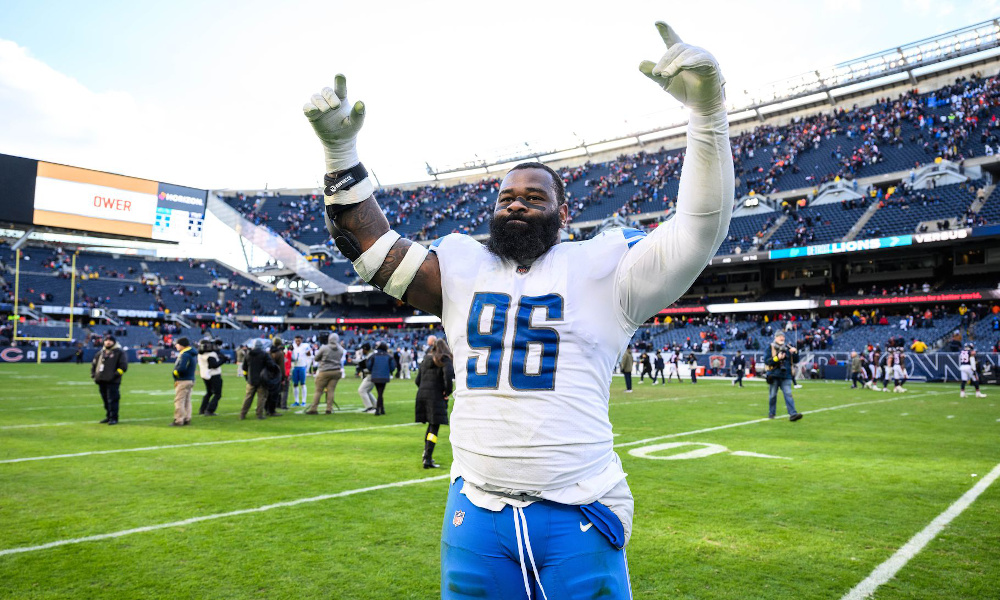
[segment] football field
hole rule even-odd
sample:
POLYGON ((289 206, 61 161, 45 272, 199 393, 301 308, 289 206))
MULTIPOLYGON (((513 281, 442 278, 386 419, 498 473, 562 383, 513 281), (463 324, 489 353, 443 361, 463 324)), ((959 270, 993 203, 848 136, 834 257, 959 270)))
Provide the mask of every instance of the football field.
MULTIPOLYGON (((123 382, 119 426, 98 425, 104 413, 86 364, 0 366, 0 599, 269 598, 433 599, 439 596, 439 539, 447 491, 447 471, 421 468, 423 425, 413 424, 414 382, 395 380, 387 387, 386 417, 363 414, 353 376, 341 381, 336 396, 342 411, 329 415, 286 414, 282 418, 237 420, 244 382, 227 366, 219 418, 194 417, 192 427, 172 428, 172 388, 168 365, 132 365, 123 382)), ((633 394, 623 394, 623 379, 614 378, 610 413, 616 444, 636 500, 634 531, 628 552, 635 599, 830 599, 873 597, 880 599, 1000 599, 1000 482, 1000 393, 986 387, 989 398, 959 398, 957 384, 912 384, 904 395, 851 389, 845 382, 807 382, 795 395, 804 420, 789 423, 779 398, 779 419, 766 420, 766 387, 756 381, 739 390, 726 381, 636 386, 633 394)), ((447 467, 452 462, 446 426, 434 458, 447 467)), ((204 389, 198 380, 193 401, 196 413, 204 389)))

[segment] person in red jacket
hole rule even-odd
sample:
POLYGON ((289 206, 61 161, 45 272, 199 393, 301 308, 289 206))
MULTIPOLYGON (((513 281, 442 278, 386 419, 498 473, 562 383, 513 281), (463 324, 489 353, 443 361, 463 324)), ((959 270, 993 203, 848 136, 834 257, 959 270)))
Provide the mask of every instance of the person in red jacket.
POLYGON ((279 409, 287 410, 288 406, 287 401, 289 389, 289 383, 292 366, 292 351, 290 347, 286 346, 284 350, 284 376, 282 386, 279 409))

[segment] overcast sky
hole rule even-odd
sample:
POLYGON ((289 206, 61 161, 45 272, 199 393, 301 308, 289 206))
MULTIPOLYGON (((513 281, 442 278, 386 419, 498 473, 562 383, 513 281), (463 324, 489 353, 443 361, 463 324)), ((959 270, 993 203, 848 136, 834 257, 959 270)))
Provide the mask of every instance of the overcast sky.
POLYGON ((815 0, 607 2, 380 2, 298 1, 214 2, 206 0, 61 2, 6 0, 0 3, 0 152, 204 188, 303 187, 317 185, 323 170, 321 150, 300 110, 303 103, 341 71, 347 75, 350 100, 365 100, 369 113, 358 144, 362 160, 384 183, 426 180, 425 161, 435 165, 469 159, 537 140, 595 139, 670 115, 674 102, 636 70, 641 59, 657 60, 664 50, 653 24, 658 18, 670 22, 685 41, 708 48, 718 58, 732 93, 999 16, 1000 0, 819 1, 815 0))

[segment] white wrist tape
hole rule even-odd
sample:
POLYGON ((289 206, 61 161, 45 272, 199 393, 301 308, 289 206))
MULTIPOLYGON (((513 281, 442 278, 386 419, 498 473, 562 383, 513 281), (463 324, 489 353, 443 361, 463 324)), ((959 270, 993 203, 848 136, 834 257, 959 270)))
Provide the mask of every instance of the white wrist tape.
POLYGON ((336 204, 343 205, 348 205, 362 202, 373 195, 375 190, 374 186, 370 179, 367 177, 349 189, 337 192, 331 195, 324 195, 326 205, 336 204))
POLYGON ((384 261, 388 253, 397 240, 402 236, 394 230, 390 230, 382 236, 366 251, 358 258, 353 263, 354 268, 361 278, 368 282, 373 278, 384 261))
POLYGON ((383 290, 387 294, 397 299, 402 299, 405 293, 428 254, 428 250, 420 244, 413 242, 409 247, 406 254, 389 279, 383 290))

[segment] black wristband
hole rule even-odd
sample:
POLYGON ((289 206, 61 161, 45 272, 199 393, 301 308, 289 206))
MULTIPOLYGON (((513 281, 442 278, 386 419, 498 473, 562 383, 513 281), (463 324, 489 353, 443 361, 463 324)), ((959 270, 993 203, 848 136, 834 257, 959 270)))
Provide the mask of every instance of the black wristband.
POLYGON ((331 196, 339 192, 345 191, 350 189, 368 177, 368 173, 362 163, 358 164, 345 171, 341 172, 335 177, 328 173, 324 175, 324 195, 331 196))

